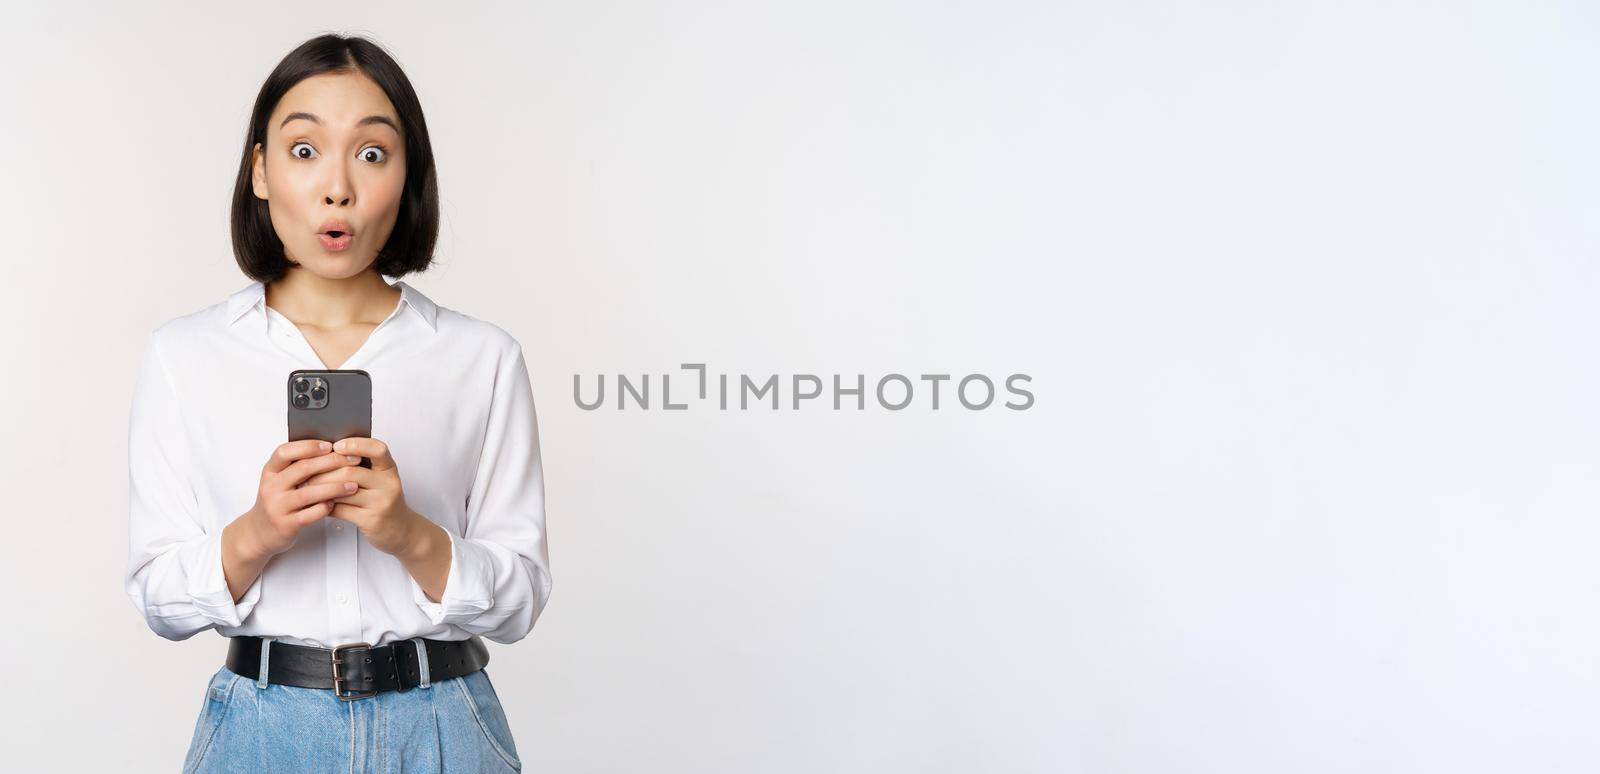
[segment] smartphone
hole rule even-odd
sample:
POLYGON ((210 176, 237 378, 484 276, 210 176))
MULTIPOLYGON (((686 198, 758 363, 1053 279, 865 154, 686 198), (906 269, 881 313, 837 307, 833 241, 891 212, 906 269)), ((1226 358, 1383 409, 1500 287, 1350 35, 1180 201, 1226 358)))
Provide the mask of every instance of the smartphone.
MULTIPOLYGON (((371 378, 365 370, 330 370, 298 369, 291 372, 287 381, 288 405, 288 441, 314 439, 334 442, 347 437, 371 437, 371 378)), ((359 466, 371 469, 370 458, 363 457, 359 466)))

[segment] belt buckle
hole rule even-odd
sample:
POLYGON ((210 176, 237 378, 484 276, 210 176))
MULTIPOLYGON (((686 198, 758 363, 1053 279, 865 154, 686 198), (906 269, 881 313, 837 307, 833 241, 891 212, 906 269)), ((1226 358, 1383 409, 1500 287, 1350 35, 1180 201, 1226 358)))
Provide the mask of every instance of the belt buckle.
POLYGON ((339 645, 332 648, 332 666, 334 682, 333 691, 338 699, 345 701, 352 701, 377 695, 378 691, 374 690, 366 691, 355 691, 346 693, 340 688, 345 679, 340 673, 339 667, 344 661, 339 658, 341 650, 360 648, 372 648, 368 642, 358 642, 339 645))

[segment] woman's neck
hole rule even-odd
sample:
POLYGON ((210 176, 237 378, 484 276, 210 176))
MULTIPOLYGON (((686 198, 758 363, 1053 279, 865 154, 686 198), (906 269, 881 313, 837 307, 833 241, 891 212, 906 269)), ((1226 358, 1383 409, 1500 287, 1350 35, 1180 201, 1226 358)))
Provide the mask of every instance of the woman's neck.
POLYGON ((346 278, 331 279, 319 276, 299 267, 291 267, 285 278, 265 284, 266 304, 298 325, 307 325, 322 329, 335 329, 361 323, 372 324, 380 322, 392 312, 398 302, 399 289, 388 284, 378 272, 371 270, 346 278))

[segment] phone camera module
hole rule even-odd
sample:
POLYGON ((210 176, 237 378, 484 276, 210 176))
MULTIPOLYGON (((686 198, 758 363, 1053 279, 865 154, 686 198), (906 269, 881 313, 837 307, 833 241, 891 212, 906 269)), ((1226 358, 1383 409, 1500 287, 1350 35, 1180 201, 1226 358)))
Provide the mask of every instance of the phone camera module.
POLYGON ((296 409, 305 410, 318 410, 327 406, 329 385, 323 377, 312 375, 307 376, 298 376, 292 379, 290 397, 291 403, 296 409))

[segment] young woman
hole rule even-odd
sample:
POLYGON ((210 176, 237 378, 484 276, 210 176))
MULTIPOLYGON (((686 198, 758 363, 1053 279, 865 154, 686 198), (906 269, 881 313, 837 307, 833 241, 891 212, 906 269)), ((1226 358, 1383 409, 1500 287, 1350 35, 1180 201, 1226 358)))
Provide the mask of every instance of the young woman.
POLYGON ((130 550, 125 589, 154 632, 175 641, 211 628, 229 639, 228 656, 207 685, 184 771, 510 771, 522 768, 505 714, 486 671, 486 639, 508 644, 527 636, 550 596, 542 466, 530 383, 520 343, 500 327, 438 305, 398 277, 429 267, 439 225, 433 155, 420 103, 405 73, 380 47, 362 38, 323 35, 289 52, 267 79, 255 101, 232 200, 232 236, 238 265, 254 281, 225 300, 166 322, 150 332, 137 378, 130 421, 130 550), (372 437, 285 442, 291 370, 360 369, 371 375, 372 437))

